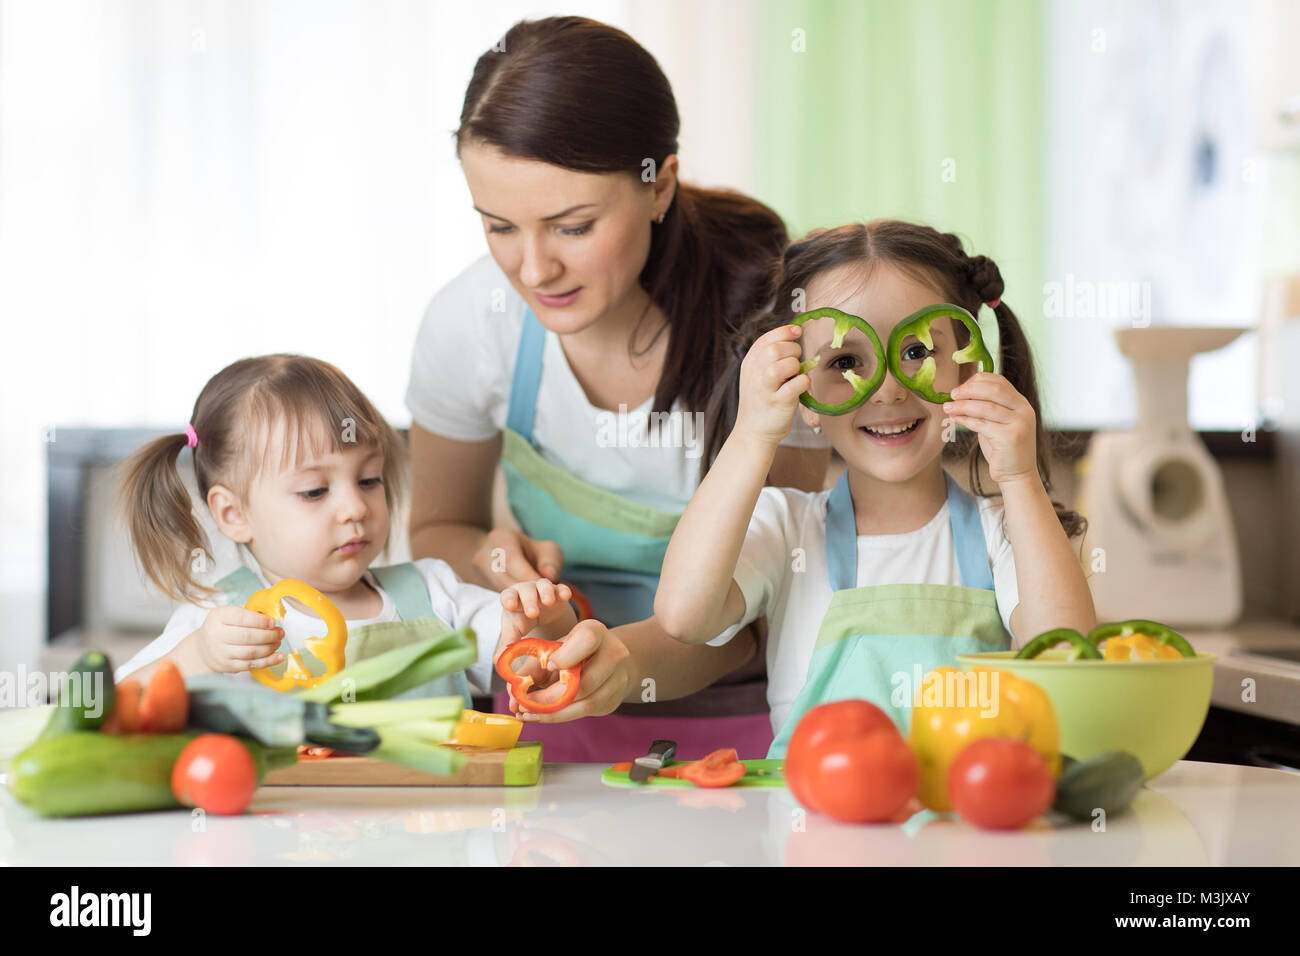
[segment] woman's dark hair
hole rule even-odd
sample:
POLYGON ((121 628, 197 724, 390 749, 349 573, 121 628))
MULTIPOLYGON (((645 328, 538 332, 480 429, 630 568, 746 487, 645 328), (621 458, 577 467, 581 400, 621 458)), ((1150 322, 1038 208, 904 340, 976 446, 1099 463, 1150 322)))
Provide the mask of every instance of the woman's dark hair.
MULTIPOLYGON (((936 288, 945 299, 977 316, 984 303, 1000 302, 994 310, 999 334, 1000 373, 1029 401, 1036 418, 1037 469, 1045 488, 1051 493, 1048 453, 1050 446, 1043 425, 1034 365, 1029 343, 1015 314, 1003 299, 1004 281, 996 264, 986 256, 967 256, 959 237, 922 225, 894 220, 878 220, 813 231, 787 248, 773 310, 755 317, 732 345, 733 360, 710 414, 718 419, 721 433, 735 421, 741 361, 752 343, 767 331, 792 320, 796 303, 804 300, 801 294, 818 275, 845 265, 859 265, 867 275, 877 264, 887 263, 936 288)), ((945 446, 945 454, 968 457, 971 490, 978 495, 997 496, 983 488, 980 471, 983 456, 974 432, 961 432, 957 441, 945 446)), ((1084 532, 1087 523, 1082 516, 1053 500, 1053 506, 1068 536, 1073 537, 1084 532)), ((717 448, 709 447, 704 460, 711 463, 717 448)), ((959 345, 966 333, 958 327, 959 345)))
MULTIPOLYGON (((654 58, 625 32, 580 16, 517 22, 497 46, 480 56, 467 89, 456 137, 457 151, 470 142, 492 146, 510 156, 539 161, 580 172, 621 173, 641 179, 650 159, 656 171, 678 149, 679 117, 671 86, 654 58)), ((734 191, 705 189, 680 182, 662 223, 654 224, 648 257, 640 276, 641 285, 668 318, 669 345, 652 410, 667 412, 678 398, 688 410, 704 410, 729 360, 727 343, 753 313, 770 308, 780 257, 789 237, 781 218, 765 205, 734 191)))

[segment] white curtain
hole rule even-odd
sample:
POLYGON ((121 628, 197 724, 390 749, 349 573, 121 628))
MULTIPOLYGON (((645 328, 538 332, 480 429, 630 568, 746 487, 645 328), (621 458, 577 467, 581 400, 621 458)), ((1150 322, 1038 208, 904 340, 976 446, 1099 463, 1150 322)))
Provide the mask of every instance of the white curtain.
POLYGON ((160 0, 0 0, 0 311, 7 362, 0 383, 0 662, 33 659, 43 634, 45 571, 45 444, 49 426, 182 428, 203 383, 222 366, 242 356, 281 350, 307 352, 342 367, 397 426, 409 423, 403 400, 411 343, 429 295, 487 249, 450 141, 474 61, 517 20, 559 14, 586 15, 625 29, 655 53, 673 83, 684 118, 684 175, 696 181, 752 189, 749 4, 736 0, 638 5, 629 0, 542 5, 526 3, 160 0))

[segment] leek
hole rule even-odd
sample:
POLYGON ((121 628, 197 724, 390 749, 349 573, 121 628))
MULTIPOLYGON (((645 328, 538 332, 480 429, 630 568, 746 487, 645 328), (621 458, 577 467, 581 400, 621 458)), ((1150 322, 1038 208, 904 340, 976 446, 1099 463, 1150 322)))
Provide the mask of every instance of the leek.
POLYGON ((473 629, 463 628, 428 640, 395 648, 382 654, 367 658, 350 665, 313 688, 295 694, 299 699, 324 703, 335 703, 348 696, 350 701, 386 700, 437 678, 466 669, 478 658, 473 629))
POLYGON ((366 756, 386 762, 404 766, 427 773, 442 776, 452 776, 464 767, 466 760, 464 754, 450 748, 431 743, 422 738, 385 727, 378 730, 381 740, 380 747, 366 756))
POLYGON ((333 705, 330 711, 330 722, 341 726, 372 727, 415 720, 457 720, 463 708, 463 699, 457 696, 389 701, 381 700, 333 705))

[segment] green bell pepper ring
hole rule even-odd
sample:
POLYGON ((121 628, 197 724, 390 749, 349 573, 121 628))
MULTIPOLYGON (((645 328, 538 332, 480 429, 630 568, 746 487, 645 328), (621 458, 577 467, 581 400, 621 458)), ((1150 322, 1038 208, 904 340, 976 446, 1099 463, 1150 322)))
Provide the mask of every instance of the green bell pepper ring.
POLYGON ((994 370, 993 358, 984 343, 979 324, 971 314, 959 306, 943 303, 923 308, 904 319, 895 326, 890 336, 887 351, 887 360, 890 369, 899 382, 931 403, 940 404, 953 400, 950 393, 935 391, 936 365, 933 356, 927 356, 913 377, 903 372, 901 352, 903 340, 913 334, 927 349, 934 350, 930 327, 937 318, 949 317, 962 324, 970 331, 970 342, 963 348, 953 353, 952 360, 958 364, 980 363, 980 371, 990 372, 994 370))
POLYGON ((1177 632, 1157 622, 1137 619, 1098 626, 1088 636, 1088 641, 1096 647, 1110 637, 1127 637, 1140 633, 1149 636, 1159 644, 1175 648, 1183 657, 1192 658, 1196 656, 1196 652, 1185 638, 1177 632))
MULTIPOLYGON (((829 317, 834 319, 833 334, 830 348, 839 348, 850 330, 855 328, 864 333, 872 344, 876 359, 876 369, 870 379, 863 379, 852 370, 846 370, 841 375, 854 387, 853 395, 843 402, 832 405, 819 402, 807 392, 801 393, 800 402, 810 409, 823 415, 836 416, 850 412, 865 402, 881 385, 887 370, 884 351, 879 338, 872 326, 864 320, 831 307, 826 307, 801 314, 792 319, 790 325, 801 326, 807 321, 829 317)), ((800 375, 809 372, 819 362, 820 356, 802 361, 799 370, 800 375)))
POLYGON ((1068 628, 1057 628, 1039 635, 1023 647, 1016 655, 1016 659, 1033 659, 1044 651, 1063 642, 1069 642, 1071 646, 1070 660, 1087 659, 1101 660, 1102 655, 1095 645, 1076 630, 1068 628))

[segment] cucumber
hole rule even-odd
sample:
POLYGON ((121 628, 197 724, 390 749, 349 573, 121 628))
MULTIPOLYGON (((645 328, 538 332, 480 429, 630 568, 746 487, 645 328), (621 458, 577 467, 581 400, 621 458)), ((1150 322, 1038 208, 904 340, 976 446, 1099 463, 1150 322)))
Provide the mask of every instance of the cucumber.
MULTIPOLYGON (((154 734, 108 735, 93 731, 71 732, 38 741, 16 756, 9 768, 8 785, 15 798, 43 816, 74 816, 170 809, 181 806, 171 791, 171 772, 180 754, 195 737, 189 734, 154 734)), ((297 761, 296 748, 265 748, 253 740, 238 738, 252 753, 260 781, 268 771, 297 761)))
POLYGON ((110 735, 83 731, 42 739, 15 757, 9 769, 9 787, 15 798, 43 816, 70 816, 166 809, 181 806, 171 792, 171 772, 175 762, 192 737, 188 735, 158 734, 110 735))
POLYGON ((68 733, 95 730, 108 719, 115 700, 115 688, 112 669, 107 656, 101 652, 92 650, 82 655, 73 665, 60 689, 59 701, 39 739, 46 739, 68 733))
POLYGON ((1111 751, 1084 761, 1074 762, 1064 769, 1056 784, 1055 809, 1077 820, 1091 821, 1096 808, 1103 809, 1108 816, 1126 809, 1143 784, 1144 770, 1137 758, 1124 751, 1111 751))

